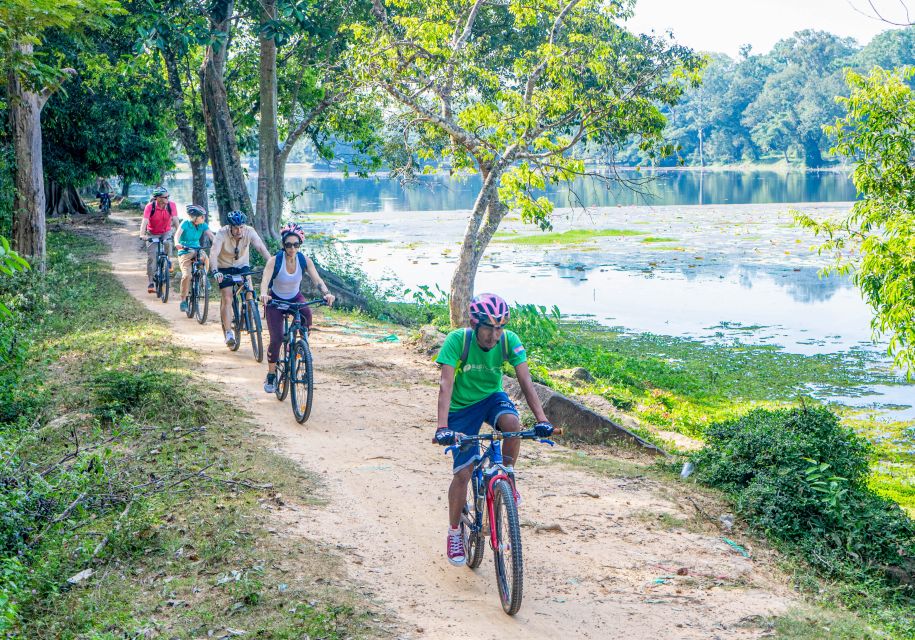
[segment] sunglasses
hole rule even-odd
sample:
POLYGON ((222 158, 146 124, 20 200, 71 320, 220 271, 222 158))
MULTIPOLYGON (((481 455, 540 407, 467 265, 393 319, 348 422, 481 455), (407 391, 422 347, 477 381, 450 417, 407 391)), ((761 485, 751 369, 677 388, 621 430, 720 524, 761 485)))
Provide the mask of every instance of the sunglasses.
POLYGON ((300 242, 292 243, 286 242, 288 243, 284 243, 284 247, 287 248, 297 248, 301 247, 302 243, 300 242))

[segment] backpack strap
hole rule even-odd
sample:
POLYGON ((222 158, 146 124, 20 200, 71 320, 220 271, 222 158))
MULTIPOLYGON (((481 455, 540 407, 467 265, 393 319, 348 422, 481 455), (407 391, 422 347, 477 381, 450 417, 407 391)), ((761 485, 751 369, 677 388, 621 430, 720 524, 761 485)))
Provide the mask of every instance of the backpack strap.
POLYGON ((503 358, 503 362, 509 361, 509 349, 507 339, 504 331, 500 338, 500 342, 501 350, 503 358))
MULTIPOLYGON (((470 347, 474 338, 474 330, 471 328, 465 328, 463 338, 462 354, 455 368, 456 372, 461 370, 468 359, 470 347)), ((509 360, 509 349, 507 339, 503 332, 499 342, 502 358, 504 362, 509 360)))
MULTIPOLYGON (((275 256, 275 262, 272 275, 268 285, 268 291, 272 289, 273 282, 279 273, 280 269, 284 264, 284 250, 280 250, 275 256)), ((307 260, 304 254, 297 252, 296 254, 298 262, 302 272, 303 278, 307 272, 307 260)))

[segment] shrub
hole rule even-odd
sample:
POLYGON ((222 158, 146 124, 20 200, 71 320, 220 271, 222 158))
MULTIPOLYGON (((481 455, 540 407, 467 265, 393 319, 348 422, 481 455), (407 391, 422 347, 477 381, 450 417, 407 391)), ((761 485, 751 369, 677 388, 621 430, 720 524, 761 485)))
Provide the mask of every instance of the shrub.
POLYGON ((868 486, 870 446, 826 409, 795 408, 775 411, 757 409, 737 419, 714 424, 706 431, 707 447, 693 456, 698 477, 707 484, 723 489, 733 496, 739 511, 753 527, 804 556, 811 564, 830 575, 845 577, 860 576, 862 572, 884 579, 891 576, 905 582, 911 574, 915 560, 915 525, 898 505, 875 494, 868 486))

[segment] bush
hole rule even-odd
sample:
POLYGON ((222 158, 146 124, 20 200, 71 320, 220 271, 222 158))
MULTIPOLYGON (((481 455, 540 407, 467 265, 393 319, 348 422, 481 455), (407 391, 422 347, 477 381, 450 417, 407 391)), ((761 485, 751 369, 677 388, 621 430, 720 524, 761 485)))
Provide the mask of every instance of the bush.
POLYGON ((752 526, 793 551, 797 551, 810 563, 828 575, 849 578, 862 578, 862 573, 884 580, 890 577, 906 582, 911 577, 915 560, 915 525, 898 505, 875 494, 868 486, 870 446, 826 409, 795 408, 775 411, 755 410, 737 419, 711 425, 706 433, 707 447, 693 456, 699 479, 732 494, 739 511, 752 526))

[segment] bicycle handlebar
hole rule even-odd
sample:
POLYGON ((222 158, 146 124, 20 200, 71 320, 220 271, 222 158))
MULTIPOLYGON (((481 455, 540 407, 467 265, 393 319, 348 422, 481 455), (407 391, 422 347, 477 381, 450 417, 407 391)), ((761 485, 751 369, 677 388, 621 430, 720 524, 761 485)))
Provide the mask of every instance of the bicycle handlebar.
MULTIPOLYGON (((445 448, 445 453, 449 453, 453 450, 457 450, 474 443, 486 441, 499 441, 509 439, 525 439, 534 440, 554 446, 555 442, 547 438, 542 438, 536 435, 535 430, 531 430, 515 432, 508 432, 494 431, 490 433, 474 435, 474 436, 459 434, 455 434, 456 443, 445 448)), ((562 428, 554 428, 553 435, 562 435, 562 428)))
POLYGON ((302 302, 283 302, 272 299, 266 304, 279 310, 284 311, 294 308, 300 308, 308 306, 324 306, 328 303, 323 298, 302 302))

